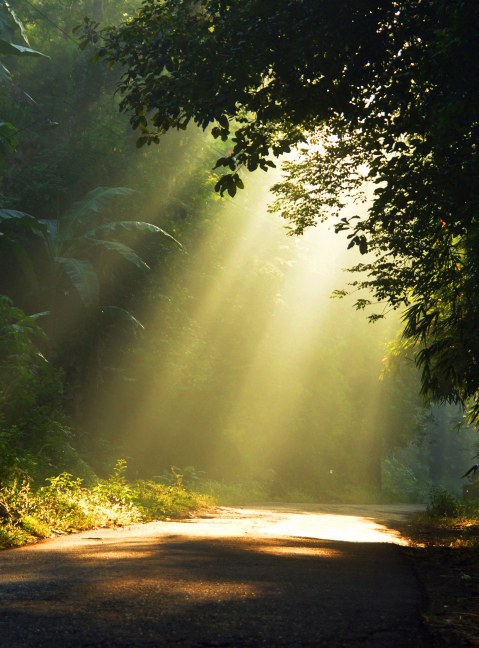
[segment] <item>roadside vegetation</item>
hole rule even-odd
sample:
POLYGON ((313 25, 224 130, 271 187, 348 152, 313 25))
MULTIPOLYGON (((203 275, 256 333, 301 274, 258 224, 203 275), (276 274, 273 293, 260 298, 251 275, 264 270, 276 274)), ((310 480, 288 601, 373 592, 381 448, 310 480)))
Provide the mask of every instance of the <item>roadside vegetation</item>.
POLYGON ((49 484, 36 488, 31 479, 15 476, 12 481, 5 483, 0 491, 0 548, 17 547, 36 540, 98 527, 124 526, 130 523, 182 518, 207 507, 211 500, 188 490, 181 484, 181 475, 174 483, 166 485, 144 480, 129 482, 125 479, 126 461, 120 460, 116 464, 113 474, 106 480, 99 479, 88 486, 83 486, 80 478, 74 479, 68 472, 46 480, 49 484))
POLYGON ((479 576, 479 499, 463 499, 445 488, 433 487, 430 493, 427 509, 424 513, 416 515, 407 527, 400 530, 408 538, 411 546, 403 550, 413 563, 416 571, 423 583, 427 594, 428 605, 423 614, 424 621, 428 626, 438 647, 454 645, 459 646, 479 645, 479 625, 477 621, 477 603, 479 576))
POLYGON ((467 548, 477 550, 479 555, 479 499, 464 499, 442 487, 433 486, 430 493, 426 512, 415 515, 412 526, 412 543, 434 547, 467 548))

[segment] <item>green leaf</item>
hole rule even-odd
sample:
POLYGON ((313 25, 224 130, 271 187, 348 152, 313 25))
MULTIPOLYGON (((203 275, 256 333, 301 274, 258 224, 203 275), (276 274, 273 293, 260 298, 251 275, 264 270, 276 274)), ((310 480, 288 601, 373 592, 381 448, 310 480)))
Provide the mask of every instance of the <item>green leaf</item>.
POLYGON ((0 122, 0 165, 2 164, 8 154, 14 151, 18 143, 18 141, 14 135, 16 131, 12 124, 5 122, 0 122))
POLYGON ((34 217, 26 213, 15 210, 3 209, 5 210, 0 210, 0 223, 3 221, 16 220, 20 224, 27 225, 34 230, 39 230, 46 233, 46 227, 38 220, 34 217))
POLYGON ((122 319, 132 324, 135 328, 139 329, 144 330, 144 326, 132 315, 127 311, 121 308, 114 306, 107 306, 102 309, 102 312, 113 317, 122 319))
POLYGON ((470 468, 462 477, 463 478, 467 477, 468 476, 472 473, 475 475, 477 470, 479 469, 479 464, 476 464, 470 468))
POLYGON ((64 271, 68 274, 72 283, 78 292, 82 301, 86 307, 98 303, 99 293, 99 284, 97 275, 91 263, 80 259, 60 257, 56 257, 55 261, 63 266, 64 271))
POLYGON ((103 212, 113 198, 120 195, 130 195, 136 191, 125 187, 108 188, 98 187, 87 194, 84 199, 73 204, 60 219, 60 230, 62 238, 66 238, 69 234, 71 229, 81 224, 87 223, 95 213, 99 213, 103 212))
POLYGON ((50 59, 50 57, 38 51, 22 46, 7 42, 6 40, 0 38, 0 55, 11 55, 19 57, 23 57, 27 56, 34 57, 41 57, 45 58, 50 59))
POLYGON ((8 242, 24 274, 31 286, 35 289, 39 289, 39 283, 30 257, 23 246, 19 242, 9 239, 8 242))
POLYGON ((5 86, 11 86, 13 82, 12 81, 10 74, 7 68, 1 63, 0 64, 0 84, 4 85, 5 86))
POLYGON ((14 22, 18 27, 25 43, 29 45, 28 39, 25 26, 11 6, 7 2, 3 1, 0 4, 0 10, 3 16, 0 16, 0 36, 10 42, 13 40, 15 34, 15 30, 11 23, 14 22))
POLYGON ((160 234, 173 242, 180 247, 182 247, 181 243, 172 236, 162 229, 152 224, 146 222, 132 221, 118 221, 97 227, 85 234, 83 238, 96 235, 100 232, 113 232, 118 228, 122 228, 129 231, 135 230, 153 233, 160 234))
POLYGON ((122 255, 126 259, 131 262, 143 271, 149 271, 150 269, 148 265, 129 247, 121 243, 114 241, 104 241, 102 240, 81 238, 90 245, 101 246, 110 251, 115 251, 122 255))

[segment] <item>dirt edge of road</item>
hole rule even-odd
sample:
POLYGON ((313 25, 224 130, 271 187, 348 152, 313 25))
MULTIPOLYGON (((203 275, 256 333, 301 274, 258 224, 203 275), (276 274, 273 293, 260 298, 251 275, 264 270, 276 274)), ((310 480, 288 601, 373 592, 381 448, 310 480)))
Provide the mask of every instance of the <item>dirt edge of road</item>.
POLYGON ((393 527, 410 542, 408 547, 400 547, 400 550, 410 562, 424 588, 428 603, 423 618, 437 648, 446 648, 468 646, 479 646, 479 554, 472 548, 439 545, 432 531, 426 528, 413 517, 409 522, 396 524, 393 527))

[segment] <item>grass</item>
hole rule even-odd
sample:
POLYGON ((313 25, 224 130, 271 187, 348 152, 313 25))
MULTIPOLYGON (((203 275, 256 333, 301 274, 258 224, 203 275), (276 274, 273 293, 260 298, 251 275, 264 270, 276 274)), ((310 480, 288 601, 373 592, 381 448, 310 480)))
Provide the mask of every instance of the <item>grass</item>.
POLYGON ((180 483, 164 485, 142 480, 129 483, 125 478, 126 462, 119 461, 113 474, 108 480, 99 480, 95 486, 88 488, 82 487, 82 479, 74 480, 67 472, 48 480, 51 484, 35 489, 29 479, 15 480, 0 489, 0 504, 11 514, 6 518, 0 518, 0 548, 18 547, 41 538, 51 537, 55 533, 70 533, 91 528, 121 526, 132 523, 183 517, 192 511, 200 510, 212 503, 209 498, 185 489, 180 483))

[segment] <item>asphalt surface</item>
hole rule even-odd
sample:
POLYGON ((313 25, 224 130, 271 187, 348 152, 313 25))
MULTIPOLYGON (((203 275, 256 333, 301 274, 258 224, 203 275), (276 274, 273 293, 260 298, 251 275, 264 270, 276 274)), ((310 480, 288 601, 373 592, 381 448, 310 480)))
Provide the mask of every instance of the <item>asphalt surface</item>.
POLYGON ((411 566, 402 553, 400 536, 390 528, 407 519, 413 507, 364 507, 289 505, 220 510, 214 518, 175 522, 159 522, 116 529, 99 529, 0 553, 0 644, 1 648, 32 647, 186 647, 356 647, 421 648, 432 645, 420 617, 426 606, 423 591, 411 566))

